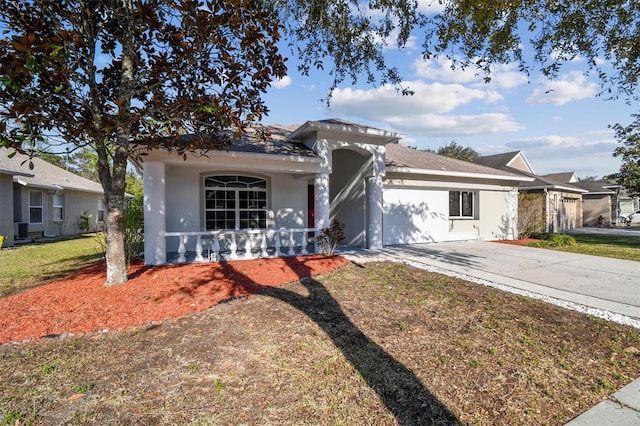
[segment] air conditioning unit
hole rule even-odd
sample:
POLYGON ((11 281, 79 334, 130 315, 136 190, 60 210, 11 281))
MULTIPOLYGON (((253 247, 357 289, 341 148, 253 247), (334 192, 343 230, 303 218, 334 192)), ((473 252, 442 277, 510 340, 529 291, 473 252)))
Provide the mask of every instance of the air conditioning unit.
POLYGON ((17 223, 16 225, 15 236, 16 234, 18 240, 27 239, 28 239, 28 223, 17 223))

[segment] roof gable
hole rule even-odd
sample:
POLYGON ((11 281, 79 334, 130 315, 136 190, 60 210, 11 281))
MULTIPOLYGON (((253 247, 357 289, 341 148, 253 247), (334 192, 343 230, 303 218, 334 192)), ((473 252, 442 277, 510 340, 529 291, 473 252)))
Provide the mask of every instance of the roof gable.
POLYGON ((555 173, 544 175, 546 177, 554 181, 556 181, 560 183, 573 183, 578 182, 577 176, 576 176, 575 172, 563 172, 559 173, 555 173))
POLYGON ((505 153, 478 157, 473 160, 473 162, 490 167, 501 169, 509 168, 518 171, 533 174, 535 174, 531 166, 522 151, 514 151, 505 153))

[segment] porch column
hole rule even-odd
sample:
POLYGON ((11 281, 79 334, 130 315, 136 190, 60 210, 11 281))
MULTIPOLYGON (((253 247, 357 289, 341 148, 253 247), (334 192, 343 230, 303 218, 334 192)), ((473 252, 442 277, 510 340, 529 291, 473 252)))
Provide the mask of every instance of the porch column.
POLYGON ((367 178, 366 186, 367 198, 367 248, 372 249, 379 249, 383 247, 383 185, 382 181, 386 171, 385 160, 386 148, 383 146, 378 146, 373 149, 372 156, 372 175, 367 178))
POLYGON ((383 200, 382 177, 378 175, 367 178, 367 217, 368 221, 367 228, 367 248, 372 249, 379 249, 383 247, 382 229, 383 225, 383 200))
POLYGON ((166 243, 165 238, 159 238, 160 234, 166 231, 165 204, 165 164, 161 162, 150 161, 144 163, 143 179, 144 187, 144 257, 146 265, 153 265, 166 263, 166 243))
MULTIPOLYGON (((320 230, 329 226, 330 214, 329 187, 329 173, 319 173, 315 175, 314 182, 314 223, 316 228, 320 230)), ((317 253, 319 249, 317 244, 314 242, 315 250, 317 253)))

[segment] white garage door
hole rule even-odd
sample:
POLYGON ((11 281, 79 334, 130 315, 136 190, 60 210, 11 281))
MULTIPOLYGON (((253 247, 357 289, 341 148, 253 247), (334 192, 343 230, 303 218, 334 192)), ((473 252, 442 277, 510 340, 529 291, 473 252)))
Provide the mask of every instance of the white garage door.
POLYGON ((385 188, 383 194, 384 206, 383 229, 383 245, 416 243, 421 242, 433 242, 446 240, 448 232, 448 191, 440 190, 429 190, 398 188, 385 188))

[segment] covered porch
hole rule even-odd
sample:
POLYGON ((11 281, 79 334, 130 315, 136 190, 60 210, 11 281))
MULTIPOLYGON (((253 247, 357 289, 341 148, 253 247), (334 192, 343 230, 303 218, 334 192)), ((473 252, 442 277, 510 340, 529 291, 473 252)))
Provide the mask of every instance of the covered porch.
POLYGON ((308 122, 302 126, 292 129, 270 128, 271 140, 255 141, 249 137, 238 141, 227 151, 213 150, 196 154, 187 154, 186 160, 175 152, 156 150, 147 152, 143 163, 145 232, 145 264, 156 264, 299 255, 318 252, 314 236, 334 219, 345 225, 346 244, 359 247, 382 248, 382 179, 385 168, 385 144, 397 139, 398 135, 335 122, 308 122))

